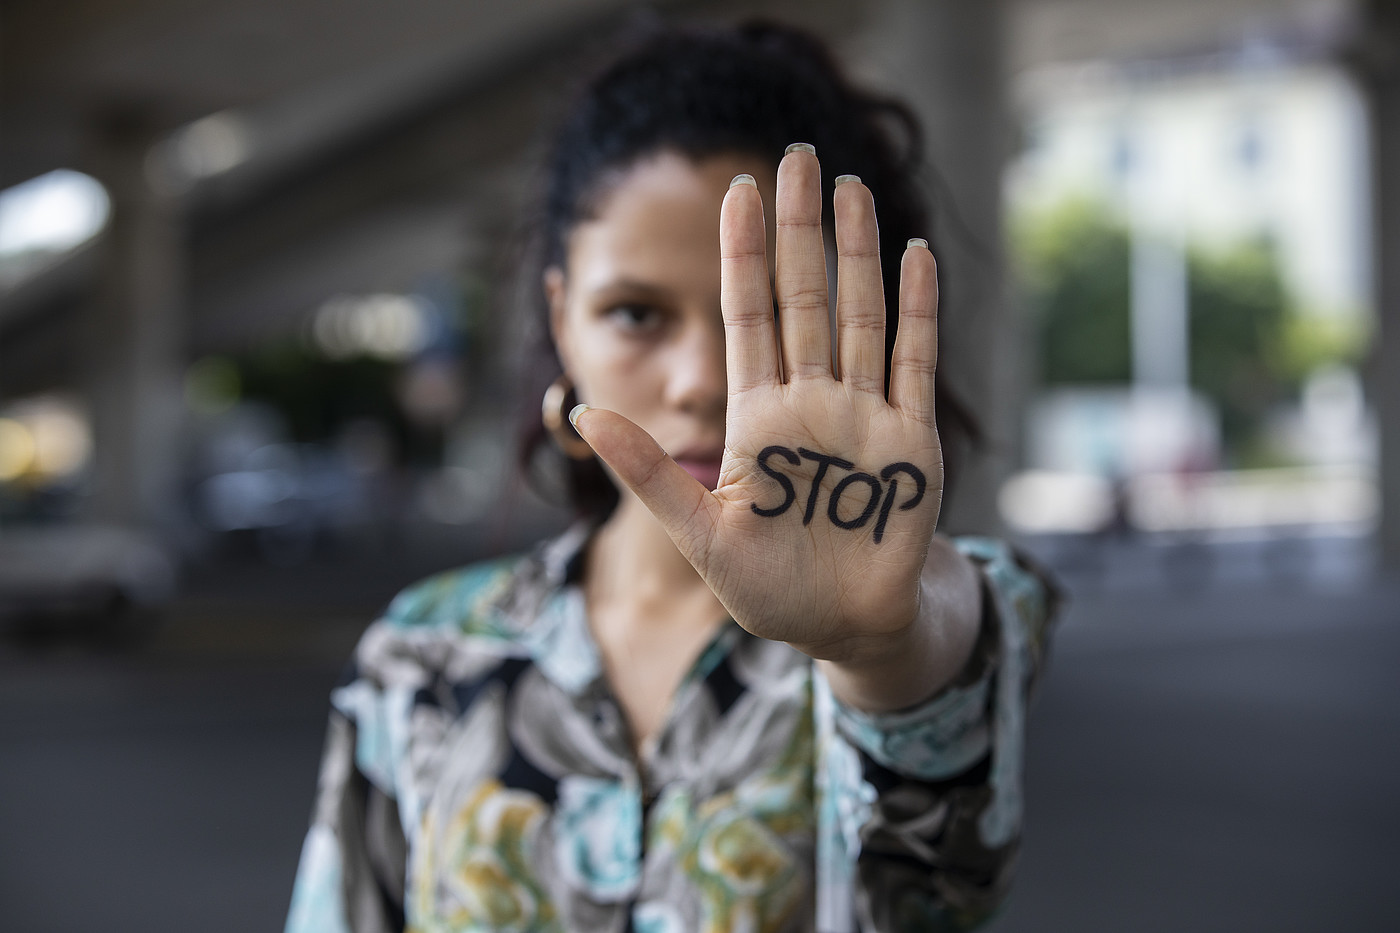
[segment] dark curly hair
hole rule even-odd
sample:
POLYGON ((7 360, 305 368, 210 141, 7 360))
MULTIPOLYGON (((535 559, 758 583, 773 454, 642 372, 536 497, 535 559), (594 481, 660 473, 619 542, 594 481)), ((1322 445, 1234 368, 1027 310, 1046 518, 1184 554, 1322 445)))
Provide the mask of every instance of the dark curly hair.
MULTIPOLYGON (((767 21, 754 21, 732 28, 654 28, 584 85, 555 136, 545 167, 544 198, 535 223, 525 286, 536 302, 537 340, 527 372, 535 380, 530 397, 536 399, 561 371, 548 326, 548 304, 540 284, 545 268, 564 265, 567 239, 575 225, 591 218, 620 174, 638 161, 661 150, 673 150, 695 160, 740 151, 777 162, 791 141, 811 142, 830 171, 859 175, 873 194, 883 244, 901 244, 913 236, 934 239, 919 175, 923 157, 921 133, 912 111, 902 102, 849 84, 826 44, 808 32, 767 21)), ((619 494, 597 460, 568 460, 568 494, 578 512, 601 519, 614 508, 619 494)), ((945 451, 945 499, 958 456, 976 436, 975 424, 939 372, 936 390, 936 414, 945 451)), ((896 331, 901 249, 885 248, 881 258, 887 307, 886 354, 888 361, 896 331)), ((534 408, 523 436, 522 459, 528 467, 549 439, 534 408)), ((825 186, 825 217, 831 217, 831 186, 825 186)))

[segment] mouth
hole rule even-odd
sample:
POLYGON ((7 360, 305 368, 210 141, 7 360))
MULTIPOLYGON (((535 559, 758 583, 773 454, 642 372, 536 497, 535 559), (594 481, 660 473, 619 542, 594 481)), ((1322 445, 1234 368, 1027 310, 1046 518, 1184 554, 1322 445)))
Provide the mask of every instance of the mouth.
POLYGON ((722 453, 711 454, 682 452, 674 457, 676 463, 690 475, 711 491, 717 487, 719 480, 722 458, 722 453))

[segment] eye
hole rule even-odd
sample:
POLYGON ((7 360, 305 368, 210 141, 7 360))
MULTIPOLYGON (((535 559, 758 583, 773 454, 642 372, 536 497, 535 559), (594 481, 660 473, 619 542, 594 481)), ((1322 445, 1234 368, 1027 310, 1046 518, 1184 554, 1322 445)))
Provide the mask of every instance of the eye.
POLYGON ((627 302, 614 305, 607 309, 604 316, 616 326, 630 334, 644 335, 658 331, 665 323, 665 313, 657 307, 643 303, 627 302))

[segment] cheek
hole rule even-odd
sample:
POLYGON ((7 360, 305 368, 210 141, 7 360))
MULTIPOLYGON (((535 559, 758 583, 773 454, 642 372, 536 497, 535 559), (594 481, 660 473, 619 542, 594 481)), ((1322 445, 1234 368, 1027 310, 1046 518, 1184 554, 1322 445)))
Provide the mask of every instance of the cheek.
POLYGON ((625 339, 608 332, 606 328, 596 327, 577 330, 571 343, 573 354, 573 378, 583 400, 601 407, 617 408, 635 404, 656 391, 656 354, 639 342, 625 339))

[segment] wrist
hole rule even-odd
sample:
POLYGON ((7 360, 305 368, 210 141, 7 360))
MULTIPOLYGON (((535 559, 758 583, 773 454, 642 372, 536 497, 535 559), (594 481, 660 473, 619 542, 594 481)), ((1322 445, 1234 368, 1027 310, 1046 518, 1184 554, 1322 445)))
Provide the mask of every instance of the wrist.
POLYGON ((874 713, 890 712, 915 706, 940 690, 946 680, 936 675, 937 654, 931 629, 935 623, 922 611, 904 630, 886 635, 850 639, 839 656, 818 658, 817 664, 823 671, 836 698, 851 708, 874 713))
POLYGON ((886 712, 907 708, 925 701, 952 683, 967 666, 979 632, 982 613, 981 579, 976 567, 944 538, 935 538, 919 584, 915 610, 911 622, 876 635, 854 636, 821 652, 807 652, 817 659, 838 699, 850 707, 871 712, 886 712))
POLYGON ((881 666, 921 643, 923 634, 922 629, 927 620, 923 608, 924 593, 921 584, 908 600, 910 608, 904 611, 890 613, 881 617, 888 622, 874 629, 870 627, 814 642, 788 642, 791 646, 817 661, 838 665, 854 670, 881 666))

